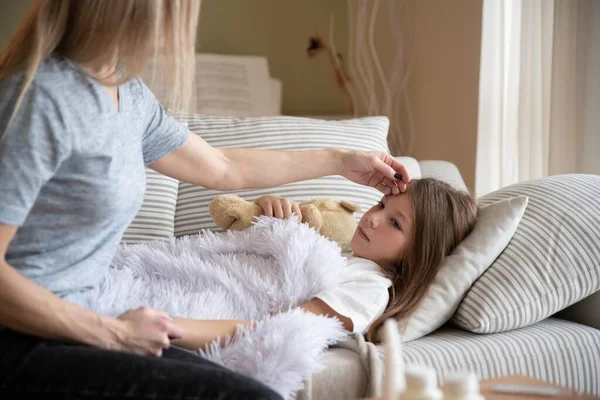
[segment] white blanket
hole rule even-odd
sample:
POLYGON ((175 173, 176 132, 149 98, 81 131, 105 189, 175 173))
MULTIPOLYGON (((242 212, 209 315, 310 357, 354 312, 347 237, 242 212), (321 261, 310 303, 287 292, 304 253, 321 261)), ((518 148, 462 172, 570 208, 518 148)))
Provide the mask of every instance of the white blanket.
POLYGON ((240 373, 253 377, 271 387, 287 399, 295 397, 297 391, 303 388, 304 381, 322 368, 318 361, 319 355, 330 346, 348 338, 339 320, 315 315, 291 308, 308 301, 314 295, 326 288, 338 285, 346 262, 337 244, 326 239, 305 224, 298 224, 295 219, 281 220, 261 216, 252 227, 245 231, 216 234, 206 230, 199 235, 149 243, 120 246, 109 273, 102 285, 92 294, 90 307, 101 313, 116 316, 128 309, 144 305, 164 310, 170 315, 199 319, 233 319, 258 321, 254 327, 247 329, 239 328, 234 340, 225 339, 223 347, 217 341, 199 351, 200 355, 240 373))

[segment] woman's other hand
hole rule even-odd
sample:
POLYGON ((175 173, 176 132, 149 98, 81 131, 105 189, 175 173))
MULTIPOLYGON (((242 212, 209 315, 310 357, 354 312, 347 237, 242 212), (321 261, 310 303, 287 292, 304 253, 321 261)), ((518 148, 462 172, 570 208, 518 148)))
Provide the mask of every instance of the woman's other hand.
POLYGON ((271 217, 274 217, 282 219, 288 219, 294 214, 298 216, 298 221, 302 221, 302 216, 299 205, 293 201, 279 196, 271 195, 263 195, 254 202, 262 208, 264 215, 271 217))
POLYGON ((397 194, 406 190, 407 185, 410 181, 410 177, 406 168, 403 164, 390 155, 382 152, 370 152, 346 151, 344 157, 342 171, 341 175, 350 180, 357 183, 375 188, 385 194, 397 194))
POLYGON ((178 339, 183 337, 184 332, 180 327, 176 326, 172 319, 165 313, 161 311, 147 307, 141 307, 136 309, 132 309, 127 311, 117 318, 126 325, 125 334, 119 339, 123 350, 139 354, 147 354, 161 357, 164 349, 168 348, 172 339, 178 339))

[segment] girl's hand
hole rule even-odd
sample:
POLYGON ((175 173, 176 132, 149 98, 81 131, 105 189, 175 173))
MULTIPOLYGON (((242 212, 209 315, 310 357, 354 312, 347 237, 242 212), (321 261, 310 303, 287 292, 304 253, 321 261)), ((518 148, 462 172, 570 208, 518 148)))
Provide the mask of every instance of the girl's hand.
POLYGON ((161 311, 146 307, 142 307, 132 310, 128 310, 117 318, 125 324, 125 336, 120 338, 121 350, 128 351, 139 354, 147 354, 161 357, 164 349, 168 348, 172 339, 178 339, 184 336, 183 329, 179 328, 167 314, 161 311))
POLYGON ((279 196, 271 195, 265 195, 256 199, 255 203, 261 207, 265 215, 282 219, 289 219, 293 214, 297 215, 299 221, 302 221, 302 215, 299 207, 297 203, 291 200, 279 196))
POLYGON ((405 166, 389 154, 378 152, 345 151, 341 175, 350 180, 357 183, 375 188, 384 194, 397 194, 406 190, 407 185, 410 181, 410 177, 405 166))

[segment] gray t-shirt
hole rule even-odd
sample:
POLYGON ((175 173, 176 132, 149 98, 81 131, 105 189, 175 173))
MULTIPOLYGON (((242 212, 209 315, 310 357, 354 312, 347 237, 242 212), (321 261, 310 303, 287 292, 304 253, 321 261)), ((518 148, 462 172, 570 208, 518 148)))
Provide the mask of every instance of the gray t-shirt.
MULTIPOLYGON (((19 227, 7 251, 7 261, 27 278, 63 297, 74 297, 99 283, 106 272, 124 231, 133 219, 140 208, 145 190, 145 167, 180 146, 187 137, 187 128, 172 117, 163 109, 149 89, 137 78, 119 87, 120 106, 118 111, 104 88, 90 78, 74 63, 58 57, 50 57, 41 64, 14 120, 0 145, 0 222, 19 227)), ((22 83, 22 73, 0 80, 0 135, 5 131, 22 83)))

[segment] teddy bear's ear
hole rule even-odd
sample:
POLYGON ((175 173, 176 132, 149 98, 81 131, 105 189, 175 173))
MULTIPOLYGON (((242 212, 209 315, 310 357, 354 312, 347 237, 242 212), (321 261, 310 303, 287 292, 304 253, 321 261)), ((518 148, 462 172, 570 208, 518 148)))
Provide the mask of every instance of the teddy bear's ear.
POLYGON ((340 203, 342 207, 349 211, 354 212, 356 212, 360 210, 361 208, 358 204, 348 201, 342 200, 340 203))
POLYGON ((311 227, 316 228, 314 229, 319 233, 323 224, 323 217, 321 211, 313 204, 307 204, 300 207, 302 215, 302 222, 306 223, 311 227))
POLYGON ((209 213, 213 219, 215 218, 219 218, 226 209, 232 207, 232 206, 241 204, 245 202, 245 200, 237 195, 227 194, 215 196, 209 203, 209 213))
POLYGON ((255 216, 260 215, 261 211, 260 206, 251 203, 236 195, 218 195, 209 203, 209 213, 217 226, 223 229, 240 230, 247 229, 251 224, 255 216))

